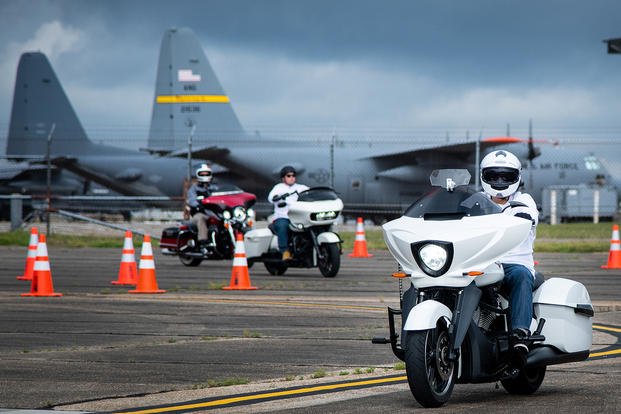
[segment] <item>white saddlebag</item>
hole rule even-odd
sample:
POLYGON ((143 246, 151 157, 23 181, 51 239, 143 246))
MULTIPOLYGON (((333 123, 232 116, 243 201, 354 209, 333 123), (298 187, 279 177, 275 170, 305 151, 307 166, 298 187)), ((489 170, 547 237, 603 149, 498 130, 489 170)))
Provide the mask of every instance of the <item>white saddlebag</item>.
POLYGON ((555 347, 563 352, 570 353, 589 350, 592 343, 592 321, 593 309, 589 295, 584 285, 578 282, 561 278, 552 278, 545 281, 534 293, 533 299, 535 316, 546 320, 542 333, 546 339, 544 343, 555 347))
POLYGON ((246 252, 247 258, 258 257, 264 253, 268 252, 272 238, 276 238, 268 228, 261 228, 259 229, 255 229, 248 232, 244 235, 244 245, 246 252))

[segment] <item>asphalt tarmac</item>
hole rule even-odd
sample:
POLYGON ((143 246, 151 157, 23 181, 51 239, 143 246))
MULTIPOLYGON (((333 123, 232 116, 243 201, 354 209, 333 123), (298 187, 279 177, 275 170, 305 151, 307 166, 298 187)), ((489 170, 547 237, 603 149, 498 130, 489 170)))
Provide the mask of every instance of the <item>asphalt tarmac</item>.
MULTIPOLYGON (((92 411, 135 410, 161 404, 178 404, 174 412, 189 411, 187 401, 222 400, 235 396, 285 389, 286 399, 248 399, 242 404, 209 406, 219 412, 404 412, 419 408, 405 382, 394 379, 380 385, 343 386, 334 392, 313 392, 306 389, 341 382, 363 382, 371 378, 403 377, 406 371, 394 368, 397 362, 388 345, 371 345, 370 337, 387 334, 386 306, 398 307, 398 282, 389 276, 397 267, 386 251, 375 251, 372 259, 353 259, 344 254, 341 270, 336 278, 323 278, 317 269, 292 269, 282 276, 270 276, 260 263, 250 269, 251 283, 260 289, 253 291, 221 291, 230 282, 231 262, 206 262, 195 268, 182 267, 177 258, 155 253, 157 283, 166 294, 129 294, 130 287, 113 286, 110 282, 117 279, 121 250, 48 248, 55 292, 63 293, 63 297, 20 297, 31 288, 28 282, 15 280, 23 272, 27 248, 0 247, 1 266, 0 273, 0 407, 6 409, 44 409, 92 411)), ((436 412, 465 412, 474 409, 489 411, 533 410, 619 412, 621 369, 619 334, 621 326, 621 270, 602 270, 607 254, 538 254, 539 269, 549 276, 565 277, 582 282, 588 289, 597 311, 593 323, 605 328, 594 331, 593 353, 613 350, 603 358, 551 367, 539 392, 529 397, 512 396, 491 384, 457 385, 447 407, 436 412)), ((202 411, 208 408, 205 404, 191 409, 202 411)))

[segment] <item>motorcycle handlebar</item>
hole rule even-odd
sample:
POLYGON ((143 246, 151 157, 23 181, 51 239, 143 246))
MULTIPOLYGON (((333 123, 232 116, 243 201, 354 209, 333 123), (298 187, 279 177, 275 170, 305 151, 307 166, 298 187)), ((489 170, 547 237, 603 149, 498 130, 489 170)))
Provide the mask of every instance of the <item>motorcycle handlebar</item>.
POLYGON ((290 196, 294 194, 298 194, 298 192, 297 190, 290 193, 285 193, 281 195, 277 195, 272 198, 272 202, 278 202, 276 201, 284 200, 290 196))

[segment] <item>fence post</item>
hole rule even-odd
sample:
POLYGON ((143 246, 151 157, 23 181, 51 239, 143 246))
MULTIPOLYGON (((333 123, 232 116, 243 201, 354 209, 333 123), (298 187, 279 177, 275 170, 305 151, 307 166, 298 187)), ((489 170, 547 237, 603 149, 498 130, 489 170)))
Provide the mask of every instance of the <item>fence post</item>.
POLYGON ((12 194, 10 200, 10 210, 11 228, 11 232, 21 227, 23 221, 23 215, 22 217, 23 210, 23 202, 21 194, 12 194))
POLYGON ((552 225, 556 225, 557 223, 557 197, 556 190, 551 188, 550 193, 550 224, 552 225))
POLYGON ((597 224, 599 221, 600 198, 600 193, 599 189, 595 189, 594 191, 593 198, 593 223, 597 224))

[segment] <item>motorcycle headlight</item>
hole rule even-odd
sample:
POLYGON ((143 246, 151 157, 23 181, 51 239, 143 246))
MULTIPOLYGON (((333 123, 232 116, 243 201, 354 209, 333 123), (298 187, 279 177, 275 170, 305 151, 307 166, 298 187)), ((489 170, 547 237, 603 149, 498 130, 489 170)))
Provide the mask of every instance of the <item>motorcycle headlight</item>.
POLYGON ((411 244, 412 253, 419 267, 427 274, 433 277, 437 277, 443 275, 450 267, 453 257, 453 246, 451 242, 431 241, 424 241, 411 244))
POLYGON ((250 208, 246 211, 249 219, 253 219, 257 216, 256 215, 255 211, 251 208, 250 208))
POLYGON ((332 220, 336 218, 340 212, 336 211, 326 211, 324 212, 311 213, 310 217, 312 221, 317 221, 332 220))
POLYGON ((222 213, 224 218, 228 220, 229 219, 231 218, 231 213, 227 210, 226 210, 222 213))
POLYGON ((233 209, 233 217, 240 222, 245 220, 247 216, 246 209, 242 206, 238 206, 233 209))

